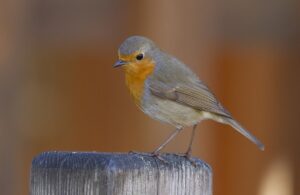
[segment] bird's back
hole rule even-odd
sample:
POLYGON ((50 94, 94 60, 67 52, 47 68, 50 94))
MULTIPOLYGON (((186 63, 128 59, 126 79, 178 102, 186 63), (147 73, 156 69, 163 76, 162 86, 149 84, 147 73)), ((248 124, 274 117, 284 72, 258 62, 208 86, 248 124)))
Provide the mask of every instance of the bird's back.
POLYGON ((156 64, 155 70, 154 72, 149 79, 152 80, 157 80, 161 81, 165 83, 179 83, 191 85, 197 85, 201 83, 201 82, 197 76, 197 75, 192 72, 192 70, 187 67, 184 63, 180 61, 176 58, 168 54, 161 51, 158 52, 153 55, 153 58, 156 64))

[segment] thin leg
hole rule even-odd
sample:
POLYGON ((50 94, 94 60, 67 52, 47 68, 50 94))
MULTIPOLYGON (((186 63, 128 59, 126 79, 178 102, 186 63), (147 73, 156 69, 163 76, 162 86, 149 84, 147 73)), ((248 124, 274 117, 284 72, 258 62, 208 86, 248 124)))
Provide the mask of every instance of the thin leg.
POLYGON ((195 129, 196 131, 197 124, 193 126, 192 134, 190 140, 189 144, 188 149, 185 154, 186 157, 189 158, 191 157, 192 147, 193 142, 195 134, 195 129))
POLYGON ((163 142, 153 153, 154 155, 158 155, 159 152, 173 139, 182 129, 183 128, 178 128, 166 139, 167 140, 163 142))

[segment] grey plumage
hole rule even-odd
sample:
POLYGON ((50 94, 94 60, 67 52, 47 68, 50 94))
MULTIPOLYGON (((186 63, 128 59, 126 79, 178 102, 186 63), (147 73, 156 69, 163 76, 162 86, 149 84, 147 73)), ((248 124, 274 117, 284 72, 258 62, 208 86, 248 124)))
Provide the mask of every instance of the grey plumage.
POLYGON ((174 57, 161 51, 151 40, 140 36, 134 36, 127 39, 120 47, 119 52, 123 54, 128 55, 137 51, 144 54, 145 58, 152 59, 155 64, 154 72, 147 78, 144 89, 144 95, 140 108, 152 118, 168 123, 175 126, 179 129, 185 126, 192 126, 197 124, 202 120, 207 119, 211 119, 221 123, 227 124, 231 126, 258 146, 262 151, 264 148, 263 144, 237 122, 233 118, 229 112, 225 109, 205 84, 183 63, 174 57))

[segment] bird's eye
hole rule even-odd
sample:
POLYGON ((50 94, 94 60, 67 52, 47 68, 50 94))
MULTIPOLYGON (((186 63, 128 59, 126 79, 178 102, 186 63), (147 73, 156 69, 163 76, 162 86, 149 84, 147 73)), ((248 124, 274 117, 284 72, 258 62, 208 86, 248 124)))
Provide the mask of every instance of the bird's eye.
POLYGON ((144 56, 142 53, 141 53, 137 55, 136 58, 138 60, 142 60, 144 56))

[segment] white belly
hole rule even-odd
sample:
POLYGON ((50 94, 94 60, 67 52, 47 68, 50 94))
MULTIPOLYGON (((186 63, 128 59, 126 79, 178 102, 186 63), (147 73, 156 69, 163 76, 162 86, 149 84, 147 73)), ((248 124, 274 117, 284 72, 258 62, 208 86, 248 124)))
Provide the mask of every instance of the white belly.
POLYGON ((164 122, 169 123, 177 127, 190 126, 194 125, 198 123, 203 119, 204 119, 205 115, 206 114, 201 111, 199 111, 187 106, 179 104, 179 103, 168 100, 162 99, 152 96, 151 98, 146 101, 147 102, 143 104, 142 109, 148 115, 153 118, 164 122))

